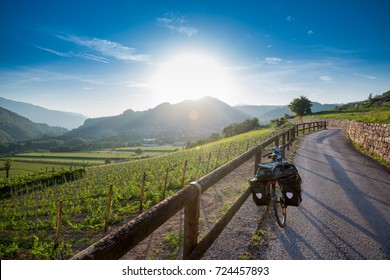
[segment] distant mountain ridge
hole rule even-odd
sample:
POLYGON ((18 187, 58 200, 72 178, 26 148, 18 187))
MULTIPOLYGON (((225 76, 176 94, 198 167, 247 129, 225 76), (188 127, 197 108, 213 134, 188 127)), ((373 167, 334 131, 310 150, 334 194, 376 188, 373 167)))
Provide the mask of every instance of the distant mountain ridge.
POLYGON ((45 123, 51 126, 58 126, 63 127, 69 130, 81 126, 88 117, 84 116, 80 114, 47 109, 42 107, 27 103, 23 102, 15 101, 0 97, 0 106, 19 115, 29 119, 36 123, 45 123))
POLYGON ((90 119, 86 120, 82 126, 67 133, 65 136, 72 137, 81 137, 94 140, 112 138, 133 139, 156 138, 173 139, 186 141, 210 135, 213 132, 219 132, 230 123, 243 121, 251 116, 215 98, 209 97, 204 97, 197 100, 188 100, 175 104, 163 103, 152 109, 145 111, 136 112, 129 110, 118 116, 90 119))
POLYGON ((68 131, 65 128, 59 127, 51 127, 46 124, 41 124, 35 123, 26 118, 19 115, 4 108, 0 107, 0 142, 9 142, 16 141, 31 140, 45 137, 50 136, 54 137, 62 135, 68 131))
MULTIPOLYGON (((192 141, 208 136, 212 133, 219 133, 229 124, 242 122, 247 119, 255 117, 259 119, 261 123, 267 123, 271 120, 292 113, 287 106, 273 105, 241 105, 233 107, 216 98, 206 96, 196 100, 186 100, 177 104, 163 103, 152 109, 144 111, 135 111, 128 109, 120 115, 87 119, 79 114, 77 121, 84 120, 82 124, 70 131, 58 127, 54 128, 47 125, 37 124, 15 113, 11 114, 10 110, 2 109, 2 118, 0 118, 0 141, 27 140, 44 137, 45 135, 54 136, 62 136, 69 139, 74 138, 81 138, 94 141, 105 140, 113 141, 120 140, 127 140, 158 139, 163 142, 172 143, 178 141, 192 141)), ((56 118, 68 120, 73 114, 50 110, 37 106, 25 103, 11 101, 0 97, 0 102, 15 105, 19 110, 26 108, 36 113, 42 112, 44 121, 51 120, 47 112, 55 114, 56 118)), ((334 109, 338 104, 322 104, 313 102, 312 112, 334 109)))

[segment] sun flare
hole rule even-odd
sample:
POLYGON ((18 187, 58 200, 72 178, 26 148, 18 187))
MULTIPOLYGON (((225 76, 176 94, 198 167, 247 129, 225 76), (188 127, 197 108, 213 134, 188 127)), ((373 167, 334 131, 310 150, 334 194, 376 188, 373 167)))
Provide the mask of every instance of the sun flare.
POLYGON ((213 56, 202 53, 192 52, 183 52, 172 55, 164 63, 160 64, 153 80, 153 87, 160 98, 170 102, 176 102, 187 99, 196 99, 205 96, 212 96, 217 98, 221 97, 228 92, 230 81, 228 74, 227 68, 220 63, 213 56))

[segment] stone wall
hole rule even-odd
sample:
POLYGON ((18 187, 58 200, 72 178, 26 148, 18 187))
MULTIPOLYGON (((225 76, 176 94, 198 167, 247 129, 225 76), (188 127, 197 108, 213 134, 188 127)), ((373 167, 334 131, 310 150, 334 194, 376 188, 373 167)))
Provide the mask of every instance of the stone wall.
MULTIPOLYGON (((328 127, 334 127, 343 128, 351 140, 363 146, 367 150, 372 153, 383 158, 386 162, 390 163, 390 124, 378 123, 366 123, 362 122, 345 120, 329 119, 316 119, 315 121, 326 121, 328 127)), ((314 121, 313 119, 306 119, 305 122, 310 122, 314 121)))

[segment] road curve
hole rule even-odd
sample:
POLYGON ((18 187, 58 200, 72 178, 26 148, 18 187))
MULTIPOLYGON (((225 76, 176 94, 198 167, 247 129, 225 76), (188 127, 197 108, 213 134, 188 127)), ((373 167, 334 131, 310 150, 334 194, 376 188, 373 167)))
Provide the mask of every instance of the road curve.
POLYGON ((346 138, 341 129, 329 129, 310 134, 304 137, 301 144, 294 157, 294 162, 298 169, 303 180, 303 201, 299 207, 289 207, 287 214, 287 225, 284 230, 278 227, 271 211, 268 221, 263 227, 269 226, 263 244, 250 252, 258 259, 292 259, 296 260, 309 259, 319 260, 326 259, 390 259, 390 172, 370 158, 357 151, 346 138))

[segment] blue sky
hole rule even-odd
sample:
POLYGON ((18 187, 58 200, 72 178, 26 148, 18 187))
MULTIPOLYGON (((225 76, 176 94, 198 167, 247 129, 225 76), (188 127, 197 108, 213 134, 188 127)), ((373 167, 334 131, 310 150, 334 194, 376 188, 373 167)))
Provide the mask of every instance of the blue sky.
POLYGON ((325 103, 342 103, 366 99, 370 93, 379 94, 390 89, 390 19, 388 15, 390 1, 340 1, 244 1, 149 1, 145 0, 101 1, 36 1, 2 0, 0 4, 0 97, 36 104, 47 108, 80 113, 91 117, 117 115, 128 109, 141 110, 152 108, 163 102, 176 103, 186 99, 195 99, 205 95, 211 95, 232 105, 241 104, 261 105, 266 104, 287 104, 294 98, 305 94, 310 100, 325 103))

